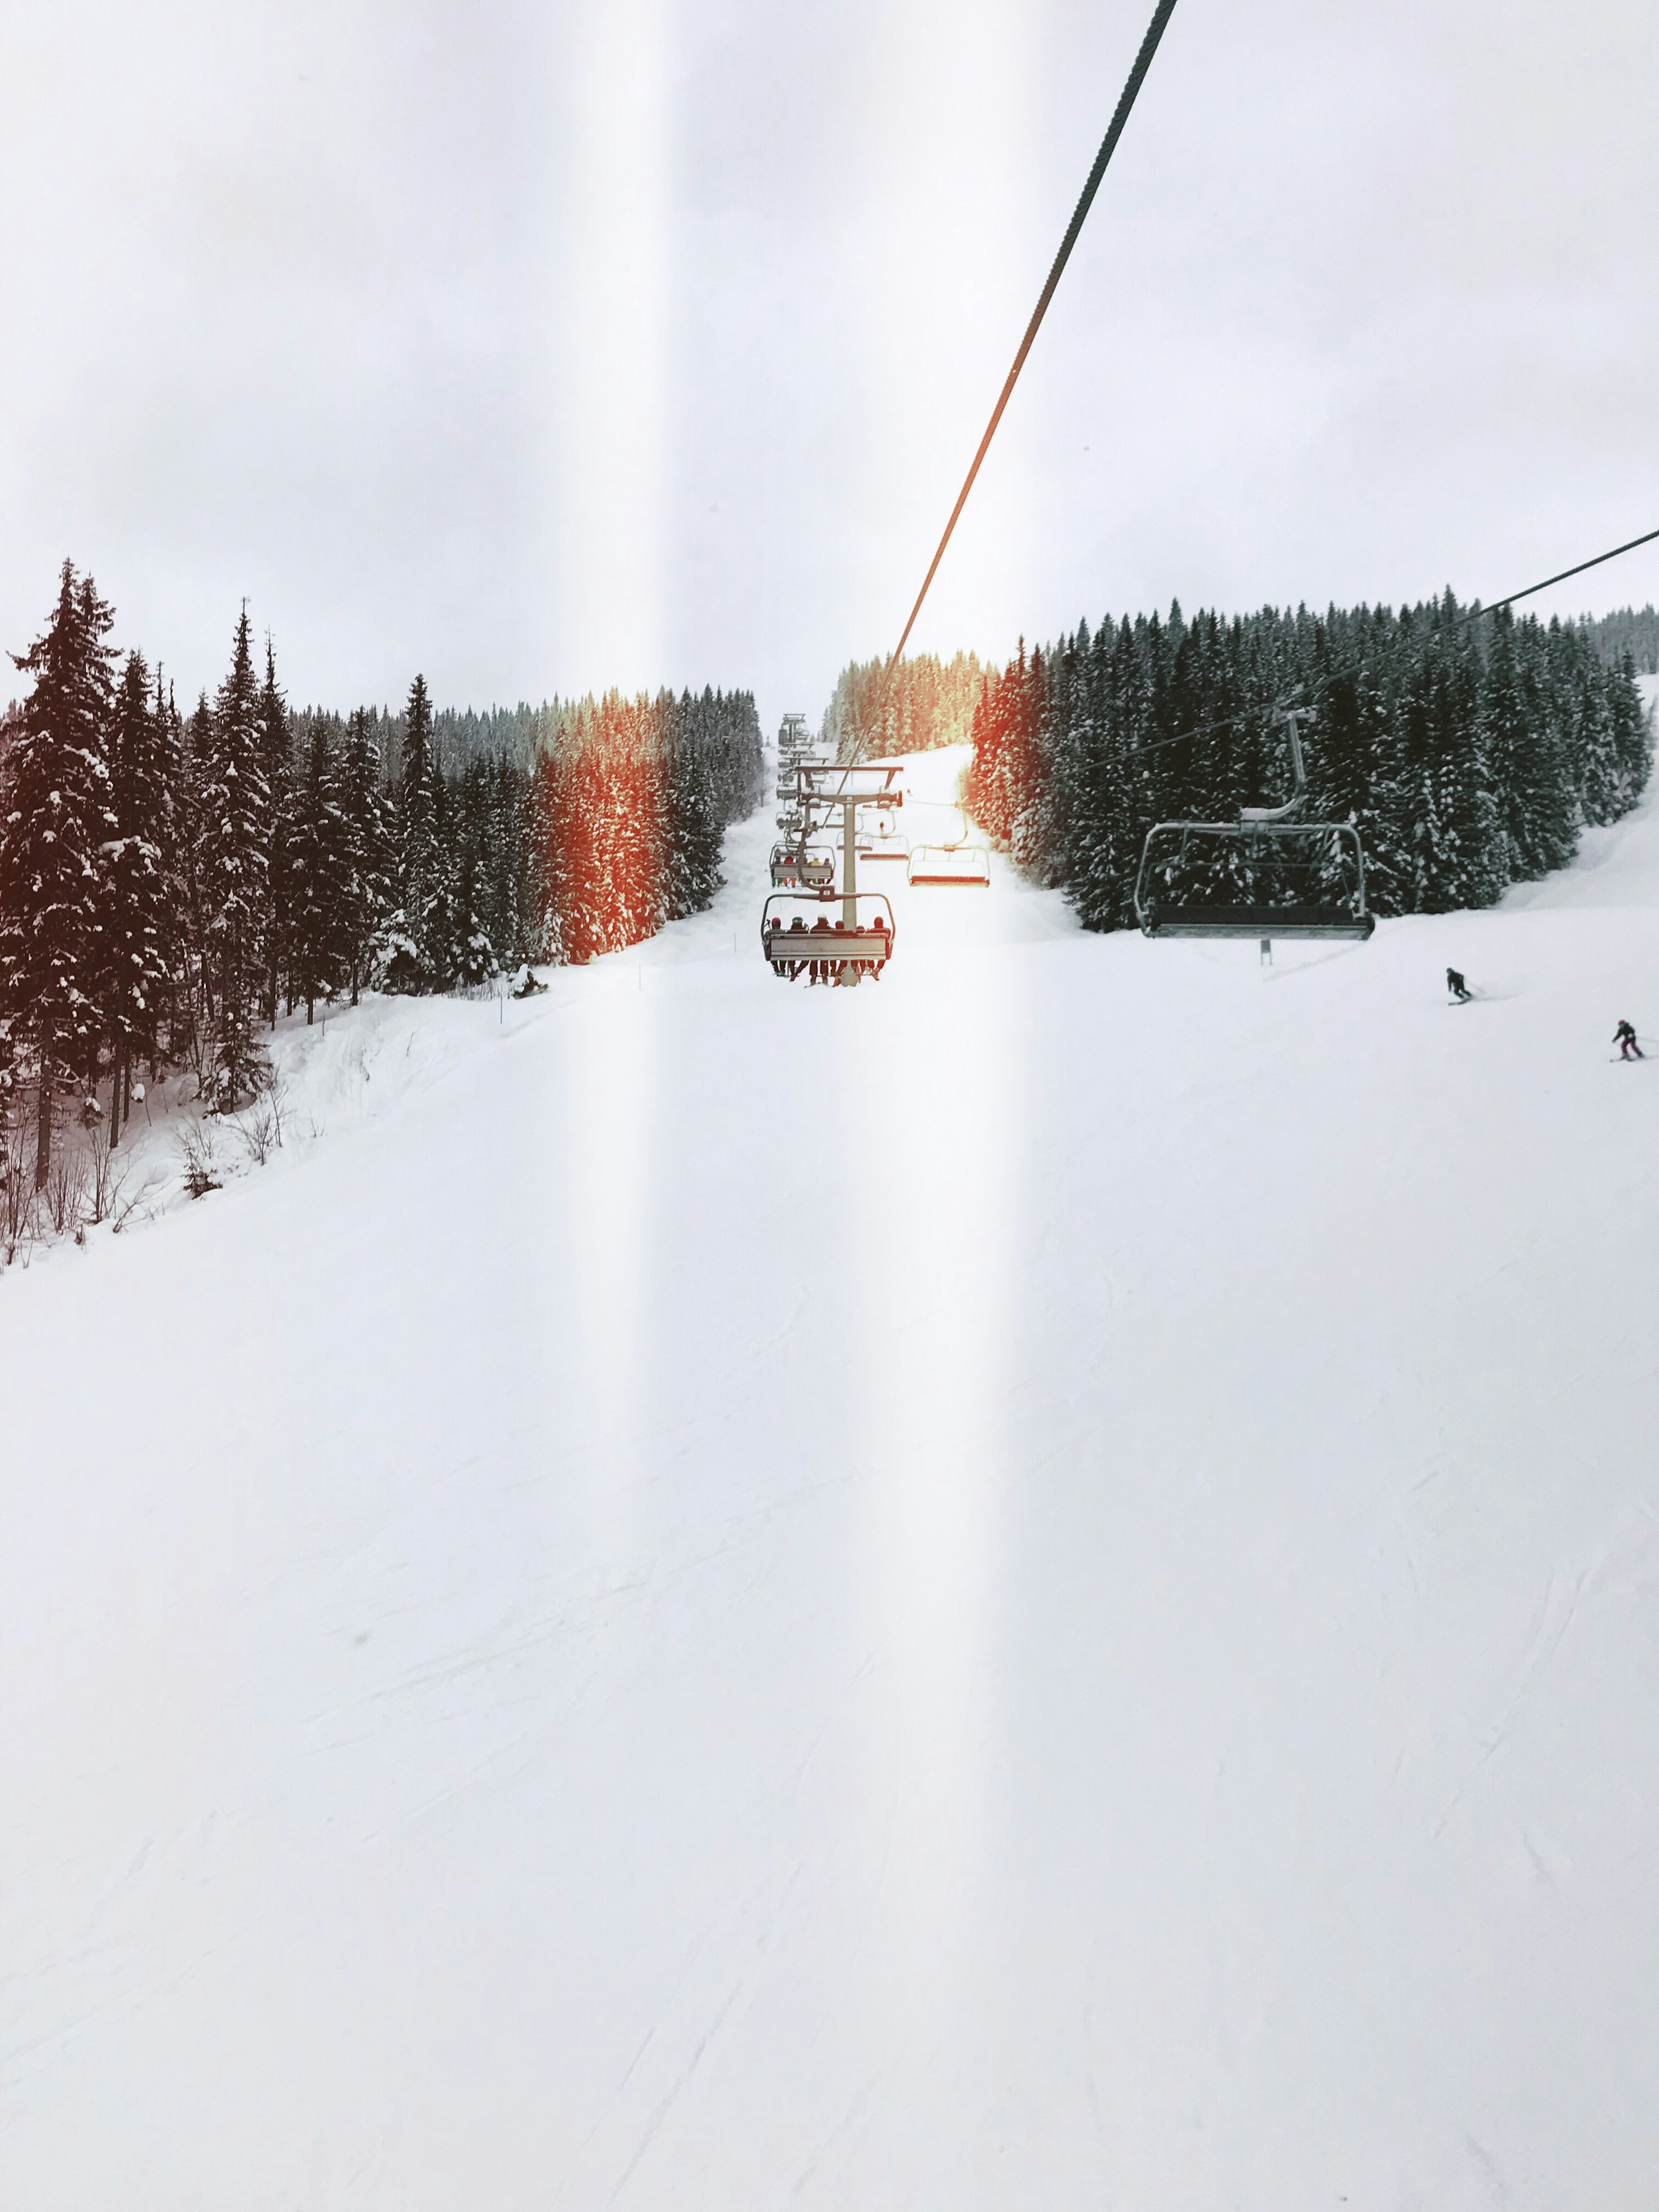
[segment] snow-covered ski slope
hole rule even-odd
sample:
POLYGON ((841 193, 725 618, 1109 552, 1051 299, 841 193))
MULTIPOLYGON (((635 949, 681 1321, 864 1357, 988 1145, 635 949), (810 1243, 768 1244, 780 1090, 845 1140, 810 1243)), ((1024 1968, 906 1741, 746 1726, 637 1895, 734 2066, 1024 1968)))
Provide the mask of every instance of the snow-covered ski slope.
MULTIPOLYGON (((990 892, 894 893, 900 944, 878 986, 839 993, 775 982, 755 943, 768 824, 735 833, 720 908, 518 1008, 435 1007, 431 1081, 198 1206, 0 1283, 1 2204, 17 2212, 518 2212, 835 2207, 848 2212, 1298 2212, 1328 2207, 1636 2212, 1659 2188, 1659 1066, 1611 1064, 1614 1021, 1659 1034, 1659 808, 1650 802, 1564 877, 1487 913, 1382 924, 1370 946, 1253 948, 1091 939, 999 863, 990 892), (1449 961, 1485 995, 1449 1008, 1449 961)), ((352 1028, 302 1045, 337 1089, 352 1028)))

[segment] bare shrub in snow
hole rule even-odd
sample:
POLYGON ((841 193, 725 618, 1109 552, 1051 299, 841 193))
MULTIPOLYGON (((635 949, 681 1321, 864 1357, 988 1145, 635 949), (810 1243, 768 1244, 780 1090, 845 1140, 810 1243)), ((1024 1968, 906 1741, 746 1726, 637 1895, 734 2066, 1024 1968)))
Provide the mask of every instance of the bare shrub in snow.
POLYGON ((88 1176, 87 1162, 82 1153, 70 1153, 66 1146, 58 1151, 50 1165, 44 1195, 47 1217, 54 1232, 59 1235, 78 1231, 84 1218, 88 1176))
POLYGON ((8 1267, 15 1261, 21 1249, 27 1254, 39 1235, 39 1206, 33 1187, 33 1165, 19 1140, 0 1162, 0 1255, 8 1267))
POLYGON ((280 1115, 269 1097, 257 1100, 245 1113, 234 1118, 234 1127, 252 1163, 263 1166, 283 1141, 280 1115))
POLYGON ((213 1026, 198 1011, 182 1030, 178 1041, 178 1057, 180 1066, 191 1080, 194 1098, 198 1103, 216 1100, 219 1082, 216 1033, 213 1026))
POLYGON ((111 1215, 126 1179, 127 1164, 114 1153, 109 1126, 101 1120, 91 1127, 84 1157, 88 1217, 90 1224, 99 1224, 111 1215))
POLYGON ((149 1202, 155 1188, 155 1177, 147 1178, 136 1192, 127 1194, 125 1189, 125 1178, 116 1187, 111 1214, 111 1234, 121 1234, 136 1214, 141 1222, 148 1222, 155 1218, 155 1207, 149 1202))
POLYGON ((204 1123, 190 1123, 180 1130, 178 1140, 183 1185, 193 1200, 222 1187, 212 1133, 204 1123))

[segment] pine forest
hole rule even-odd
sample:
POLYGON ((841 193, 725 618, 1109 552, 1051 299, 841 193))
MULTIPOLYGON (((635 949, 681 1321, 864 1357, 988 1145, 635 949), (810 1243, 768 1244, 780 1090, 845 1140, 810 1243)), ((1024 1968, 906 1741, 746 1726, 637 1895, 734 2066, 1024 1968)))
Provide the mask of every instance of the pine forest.
POLYGON ((723 830, 757 805, 763 780, 760 730, 750 693, 592 698, 491 717, 437 714, 417 675, 403 714, 294 712, 284 702, 270 642, 257 654, 246 605, 235 623, 226 677, 186 714, 137 650, 118 657, 109 641, 114 617, 94 583, 65 562, 50 620, 16 666, 33 687, 0 720, 0 1180, 46 1186, 56 1127, 69 1113, 103 1120, 108 1142, 118 1141, 139 1070, 185 1069, 210 1109, 231 1109, 258 1091, 266 1063, 260 1040, 280 1014, 373 988, 415 994, 477 989, 522 963, 583 962, 706 908, 719 885, 723 830))
POLYGON ((948 664, 927 654, 906 656, 889 675, 883 660, 849 664, 840 674, 821 726, 821 742, 838 758, 857 746, 867 758, 939 748, 968 741, 986 670, 975 653, 957 652, 948 664))
POLYGON ((1607 660, 1587 625, 1473 614, 1450 595, 1402 610, 1264 611, 1244 617, 1170 612, 1086 625, 983 678, 972 721, 973 756, 964 793, 975 818, 1032 878, 1064 890, 1085 927, 1105 931, 1133 926, 1134 885, 1148 828, 1162 821, 1236 822, 1241 806, 1276 803, 1291 789, 1285 743, 1272 716, 1275 702, 1299 700, 1313 710, 1303 725, 1310 820, 1354 824, 1364 848, 1369 906, 1381 916, 1490 906, 1508 885, 1567 865, 1584 826, 1612 823, 1632 808, 1649 779, 1652 740, 1628 644, 1607 660))

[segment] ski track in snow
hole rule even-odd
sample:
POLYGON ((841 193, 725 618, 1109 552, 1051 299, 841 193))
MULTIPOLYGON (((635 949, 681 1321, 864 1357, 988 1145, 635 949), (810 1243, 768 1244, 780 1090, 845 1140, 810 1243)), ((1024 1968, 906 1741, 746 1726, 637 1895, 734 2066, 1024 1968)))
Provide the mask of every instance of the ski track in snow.
MULTIPOLYGON (((990 891, 890 892, 899 945, 879 986, 837 994, 775 983, 756 943, 771 810, 732 833, 715 908, 514 1005, 379 1001, 278 1032, 289 1141, 208 1199, 0 1278, 0 2204, 28 2212, 514 2208, 1188 2208, 1645 2206, 1659 2163, 1659 1539, 1654 1093, 1606 1058, 1617 1018, 1659 1033, 1659 801, 1491 913, 1386 922, 1366 948, 1158 945, 1080 934, 1061 901, 995 866, 990 891), (1449 963, 1481 990, 1467 1022, 1443 1019, 1449 963)), ((903 828, 923 842, 948 823, 960 752, 913 762, 903 828)), ((143 1174, 171 1175, 166 1113, 139 1140, 143 1174)))

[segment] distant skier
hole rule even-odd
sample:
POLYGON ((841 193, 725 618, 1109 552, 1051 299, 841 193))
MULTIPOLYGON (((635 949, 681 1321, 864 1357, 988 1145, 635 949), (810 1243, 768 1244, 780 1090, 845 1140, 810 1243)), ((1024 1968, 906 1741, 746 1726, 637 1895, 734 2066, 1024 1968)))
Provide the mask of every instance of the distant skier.
POLYGON ((546 984, 537 980, 527 964, 523 969, 518 987, 512 994, 515 1000, 525 1000, 545 991, 547 988, 546 984))
POLYGON ((1449 967, 1446 972, 1447 988, 1459 1003, 1467 1003, 1474 996, 1468 987, 1465 978, 1459 971, 1449 967))
POLYGON ((1637 1033, 1628 1021, 1621 1019, 1615 1030, 1613 1041, 1620 1045, 1621 1060, 1645 1058, 1639 1045, 1637 1033))

